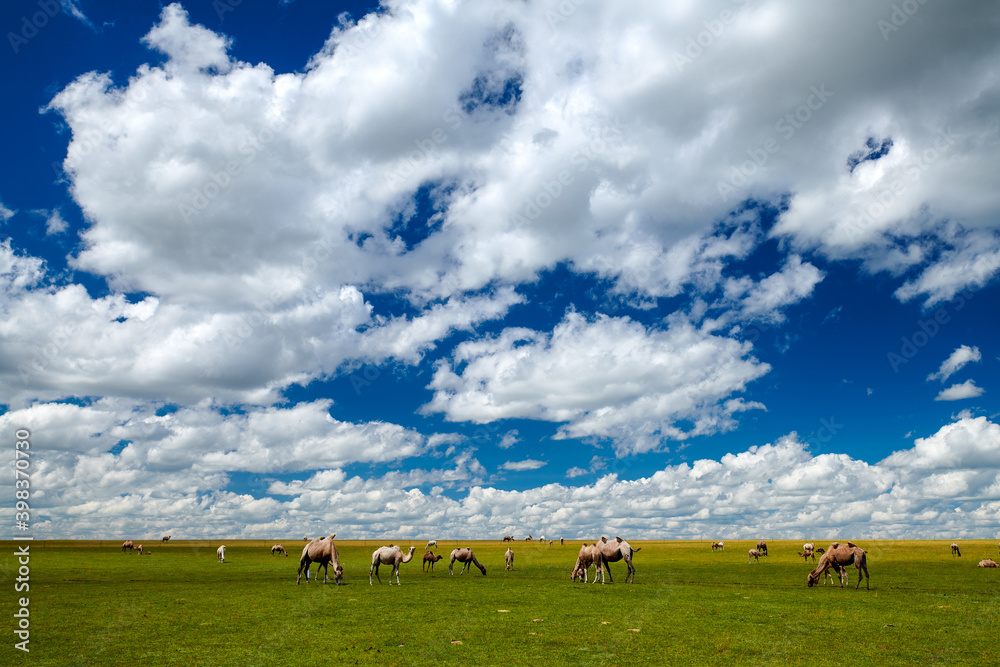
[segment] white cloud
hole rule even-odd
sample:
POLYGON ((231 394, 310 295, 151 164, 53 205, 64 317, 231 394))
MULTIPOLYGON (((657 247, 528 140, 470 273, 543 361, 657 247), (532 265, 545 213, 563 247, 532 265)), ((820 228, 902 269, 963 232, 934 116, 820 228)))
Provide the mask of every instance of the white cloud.
POLYGON ((938 401, 951 401, 977 397, 983 394, 984 390, 976 385, 973 380, 968 380, 960 384, 955 384, 939 392, 935 399, 938 401))
POLYGON ((938 379, 943 382, 967 364, 971 362, 980 362, 982 357, 978 347, 972 346, 962 345, 955 350, 942 364, 937 372, 928 375, 927 380, 938 379))
POLYGON ((0 201, 0 223, 5 223, 9 220, 15 215, 17 211, 8 208, 0 201))
POLYGON ((435 391, 433 399, 422 409, 427 412, 443 412, 448 420, 483 423, 506 418, 527 418, 564 423, 557 437, 600 437, 613 439, 618 453, 646 451, 663 447, 663 441, 731 429, 735 412, 764 406, 729 398, 769 370, 769 366, 749 357, 750 346, 699 331, 686 321, 673 319, 666 330, 650 330, 628 319, 600 316, 591 321, 576 312, 569 312, 550 335, 523 329, 506 329, 496 338, 459 344, 454 354, 454 363, 465 367, 457 374, 447 362, 440 363, 429 387, 435 391), (686 429, 678 424, 684 419, 694 424, 686 429))
POLYGON ((517 471, 536 470, 548 464, 546 462, 532 459, 526 459, 521 461, 508 461, 500 465, 500 470, 517 471))
POLYGON ((504 449, 509 449, 518 442, 520 442, 518 431, 516 429, 505 433, 498 445, 499 448, 504 449))

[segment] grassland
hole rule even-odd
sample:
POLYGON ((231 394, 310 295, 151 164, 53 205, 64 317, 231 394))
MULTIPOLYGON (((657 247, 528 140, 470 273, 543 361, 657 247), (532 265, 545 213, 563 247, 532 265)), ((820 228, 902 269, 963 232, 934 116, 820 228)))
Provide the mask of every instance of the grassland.
POLYGON ((215 542, 153 543, 148 557, 121 553, 119 543, 36 542, 31 545, 30 593, 13 592, 18 567, 12 542, 2 542, 0 611, 6 620, 0 665, 77 665, 417 665, 438 664, 571 665, 616 660, 617 664, 686 665, 792 664, 831 665, 1000 665, 1000 571, 976 568, 981 557, 998 557, 996 541, 962 541, 963 558, 951 557, 947 542, 867 541, 872 589, 854 591, 856 572, 851 569, 850 589, 804 585, 809 566, 794 554, 801 542, 769 541, 771 555, 752 565, 747 563, 748 542, 727 541, 725 552, 711 552, 708 542, 636 542, 636 583, 624 585, 624 565, 613 564, 614 585, 571 584, 569 576, 580 542, 552 545, 514 543, 515 570, 503 571, 505 544, 469 542, 489 573, 448 576, 447 555, 457 543, 438 541, 445 557, 430 574, 421 572, 421 542, 414 561, 401 567, 402 586, 387 586, 388 568, 382 568, 382 585, 368 586, 369 555, 381 542, 337 541, 345 571, 344 586, 294 584, 301 540, 286 540, 291 557, 269 556, 270 541, 227 541, 227 563, 216 563, 215 542), (20 596, 30 597, 30 655, 16 650, 13 614, 20 596))

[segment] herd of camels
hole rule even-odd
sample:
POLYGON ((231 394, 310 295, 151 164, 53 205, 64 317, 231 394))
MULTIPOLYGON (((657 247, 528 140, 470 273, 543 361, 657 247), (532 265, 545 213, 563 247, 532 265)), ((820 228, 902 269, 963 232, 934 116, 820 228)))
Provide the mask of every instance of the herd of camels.
MULTIPOLYGON (((824 585, 833 581, 832 574, 837 574, 842 589, 848 583, 848 567, 854 565, 858 573, 856 590, 860 587, 861 577, 865 579, 866 589, 870 590, 866 551, 851 542, 844 544, 834 542, 826 549, 816 547, 809 541, 797 555, 808 561, 809 557, 816 563, 816 553, 821 555, 815 567, 807 576, 807 586, 812 587, 825 575, 824 585)), ((634 548, 619 536, 612 540, 602 536, 600 540, 582 546, 571 574, 571 581, 589 583, 588 572, 590 567, 596 567, 593 583, 607 579, 613 581, 608 564, 624 560, 627 568, 626 583, 634 583, 635 569, 632 560, 634 553, 640 551, 642 547, 634 548)), ((330 564, 334 569, 334 581, 339 586, 343 578, 343 569, 334 539, 336 534, 311 540, 307 537, 300 559, 296 583, 300 583, 304 572, 309 584, 309 567, 315 562, 317 578, 321 566, 324 571, 324 585, 328 582, 330 564)), ((379 566, 390 565, 389 586, 395 574, 396 584, 400 585, 399 573, 400 565, 412 561, 416 547, 410 546, 405 555, 399 546, 390 544, 376 549, 372 554, 368 582, 373 585, 372 575, 380 582, 379 566)), ((450 553, 449 574, 454 575, 453 566, 456 561, 463 565, 460 574, 465 574, 473 564, 486 576, 486 568, 478 560, 470 547, 460 547, 450 553)), ((444 558, 430 549, 438 547, 436 540, 429 540, 423 558, 422 571, 433 570, 434 564, 444 558)), ((760 540, 748 553, 748 564, 768 555, 766 540, 760 540)), ((135 549, 141 554, 150 554, 141 544, 135 545, 132 540, 126 540, 121 547, 123 552, 135 549)), ((510 572, 513 568, 514 553, 509 547, 505 554, 505 569, 510 572)), ((998 568, 1000 564, 989 558, 979 561, 978 568, 998 568)), ((271 555, 289 555, 282 544, 276 544, 271 547, 271 555)), ((725 550, 725 541, 712 541, 711 551, 725 550)), ((222 544, 217 551, 218 561, 224 563, 226 546, 222 544)), ((958 543, 952 542, 951 555, 960 557, 961 553, 958 543)), ((513 536, 504 536, 503 542, 514 541, 513 536)), ((168 542, 172 536, 163 536, 162 543, 168 542)))

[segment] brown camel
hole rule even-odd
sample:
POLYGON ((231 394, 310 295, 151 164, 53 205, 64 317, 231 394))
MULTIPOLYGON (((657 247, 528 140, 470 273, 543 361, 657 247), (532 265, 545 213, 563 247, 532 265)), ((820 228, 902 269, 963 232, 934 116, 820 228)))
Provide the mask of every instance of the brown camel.
POLYGON ((866 581, 866 589, 870 591, 869 576, 866 560, 866 551, 850 542, 844 546, 834 541, 821 557, 815 569, 807 576, 807 584, 811 587, 816 583, 821 575, 831 568, 837 571, 841 579, 841 588, 849 582, 846 567, 853 564, 858 571, 858 581, 856 585, 856 591, 859 587, 862 573, 866 581))
POLYGON ((126 550, 131 552, 134 548, 134 545, 132 540, 125 540, 127 541, 123 542, 122 548, 122 552, 125 552, 126 550))
POLYGON ((804 551, 797 552, 799 556, 804 558, 804 560, 808 560, 811 557, 814 563, 816 559, 814 550, 808 549, 804 551))
POLYGON ((748 565, 752 562, 759 562, 759 557, 762 555, 758 549, 753 548, 748 551, 748 565))
POLYGON ((978 562, 978 567, 983 568, 995 568, 1000 567, 997 562, 996 562, 991 559, 985 559, 978 562))
POLYGON ((422 571, 426 571, 425 569, 428 563, 430 564, 430 570, 433 571, 434 563, 444 558, 443 556, 436 554, 428 550, 423 555, 422 571))
POLYGON ((514 553, 509 547, 505 553, 505 565, 507 571, 511 571, 513 567, 514 553))
POLYGON ((334 541, 335 533, 325 538, 316 538, 304 546, 300 559, 300 564, 298 570, 297 585, 301 580, 304 569, 308 585, 309 581, 309 567, 313 562, 317 563, 317 578, 319 568, 324 567, 324 584, 328 583, 328 568, 331 563, 335 570, 335 584, 341 585, 343 574, 343 567, 339 560, 339 553, 334 541))
POLYGON ((168 536, 163 536, 161 539, 162 543, 164 543, 168 542, 171 538, 171 536, 167 535, 168 536))
POLYGON ((393 545, 380 547, 373 552, 370 571, 370 585, 373 585, 372 578, 373 571, 376 578, 380 581, 378 570, 381 564, 392 565, 392 569, 389 579, 389 585, 392 585, 392 574, 396 575, 397 585, 401 585, 399 578, 399 570, 400 564, 410 562, 414 556, 415 547, 411 545, 407 554, 403 555, 400 547, 393 545))
POLYGON ((635 568, 632 562, 633 553, 639 550, 631 547, 628 542, 617 536, 612 542, 603 536, 594 545, 599 553, 602 567, 597 570, 603 584, 605 574, 613 582, 608 563, 624 560, 628 570, 625 583, 634 583, 635 568))
POLYGON ((723 550, 724 550, 724 541, 713 541, 711 547, 712 551, 723 550))
POLYGON ((961 557, 960 549, 958 544, 953 542, 951 545, 951 555, 953 556, 957 556, 961 557))
POLYGON ((451 552, 451 556, 449 566, 449 573, 453 576, 453 565, 456 560, 464 564, 460 574, 465 574, 471 564, 476 565, 485 577, 486 569, 476 558, 471 548, 457 548, 451 552))
POLYGON ((271 547, 270 553, 272 556, 277 553, 284 554, 287 558, 288 554, 284 548, 282 544, 276 544, 271 547))
MULTIPOLYGON (((595 545, 588 545, 585 543, 580 549, 577 560, 571 575, 571 581, 575 582, 579 579, 583 579, 584 583, 588 583, 588 570, 591 565, 597 565, 597 572, 601 572, 600 554, 595 545)), ((594 583, 597 583, 597 574, 595 571, 595 578, 594 583)))
POLYGON ((767 556, 768 554, 766 540, 759 540, 756 547, 761 556, 767 556))

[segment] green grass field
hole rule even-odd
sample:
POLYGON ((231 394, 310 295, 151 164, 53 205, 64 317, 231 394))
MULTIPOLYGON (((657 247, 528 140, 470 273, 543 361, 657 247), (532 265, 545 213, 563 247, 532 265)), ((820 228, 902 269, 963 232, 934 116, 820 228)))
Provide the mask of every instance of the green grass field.
POLYGON ((951 557, 947 541, 858 542, 868 551, 872 590, 854 590, 856 570, 850 570, 850 588, 805 586, 810 565, 794 554, 802 542, 769 541, 771 555, 752 565, 746 562, 750 542, 727 541, 725 552, 711 552, 708 542, 635 542, 636 583, 626 585, 624 564, 612 564, 615 584, 571 584, 570 575, 581 541, 552 546, 514 542, 515 570, 506 573, 502 556, 508 545, 498 542, 438 542, 444 558, 431 573, 421 572, 422 541, 412 562, 401 566, 402 586, 387 586, 389 568, 382 567, 382 585, 368 586, 370 553, 383 542, 337 541, 345 571, 344 585, 294 584, 302 540, 283 541, 291 557, 269 556, 270 541, 227 541, 227 563, 216 563, 215 542, 147 543, 152 555, 122 554, 118 543, 32 542, 29 593, 14 592, 18 566, 13 542, 2 543, 2 616, 7 619, 0 665, 280 665, 579 664, 618 658, 628 664, 683 665, 796 664, 903 665, 907 664, 1000 665, 1000 570, 975 567, 982 557, 998 558, 996 541, 962 541, 963 558, 951 557), (456 546, 472 546, 489 573, 448 576, 447 555, 456 546), (14 649, 18 597, 30 598, 30 654, 14 649))

